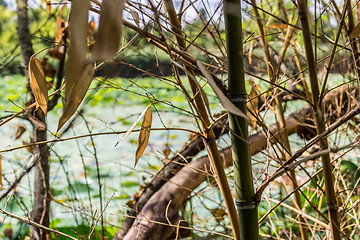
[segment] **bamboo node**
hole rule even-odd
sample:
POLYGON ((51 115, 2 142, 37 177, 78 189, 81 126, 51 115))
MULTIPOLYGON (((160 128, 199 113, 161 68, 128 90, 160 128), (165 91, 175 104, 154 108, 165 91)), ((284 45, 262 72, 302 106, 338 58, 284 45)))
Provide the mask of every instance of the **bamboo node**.
POLYGON ((244 202, 236 201, 236 205, 238 210, 251 209, 256 209, 258 204, 259 203, 254 201, 244 202))
POLYGON ((327 209, 330 210, 337 210, 338 208, 337 204, 331 203, 326 203, 327 209))
POLYGON ((247 99, 247 94, 237 94, 235 95, 228 95, 229 100, 233 103, 246 103, 247 99))

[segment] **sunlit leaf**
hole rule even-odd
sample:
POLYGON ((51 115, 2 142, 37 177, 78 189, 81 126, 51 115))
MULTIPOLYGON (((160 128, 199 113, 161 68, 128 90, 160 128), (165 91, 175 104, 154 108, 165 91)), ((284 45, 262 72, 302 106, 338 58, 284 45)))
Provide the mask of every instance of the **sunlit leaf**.
POLYGON ((91 40, 93 40, 94 36, 95 28, 96 30, 96 25, 94 21, 92 21, 94 20, 90 21, 88 25, 89 25, 88 39, 89 38, 91 40))
POLYGON ((116 54, 118 50, 120 42, 122 30, 122 14, 124 6, 124 0, 103 0, 101 9, 99 26, 93 51, 92 52, 92 58, 95 60, 105 60, 113 58, 116 54))
POLYGON ((359 22, 352 31, 349 36, 350 39, 353 39, 360 35, 360 22, 359 22))
POLYGON ((209 84, 212 88, 219 100, 223 107, 231 113, 238 116, 243 117, 248 119, 248 117, 238 108, 232 103, 229 99, 221 90, 217 85, 210 72, 209 71, 201 62, 197 61, 197 64, 200 70, 204 76, 207 80, 209 84))
POLYGON ((94 74, 94 68, 92 64, 88 64, 83 70, 81 75, 79 79, 74 84, 70 90, 67 96, 65 96, 65 103, 63 113, 59 121, 58 128, 57 132, 58 131, 59 131, 62 126, 67 122, 76 111, 81 103, 87 92, 89 88, 93 78, 94 74))
POLYGON ((48 93, 47 89, 47 85, 45 75, 41 65, 41 63, 37 58, 33 57, 32 57, 29 62, 29 70, 30 86, 36 102, 44 113, 45 114, 47 113, 48 93))
POLYGON ((50 16, 51 12, 51 4, 50 0, 45 0, 46 10, 48 15, 50 16))
POLYGON ((145 150, 147 146, 149 140, 152 122, 152 114, 151 107, 149 106, 146 111, 144 117, 139 135, 138 142, 135 159, 135 167, 139 159, 145 150))
POLYGON ((277 29, 287 29, 289 25, 284 23, 277 23, 273 24, 266 26, 266 28, 277 29))
POLYGON ((151 106, 147 106, 140 115, 130 128, 121 138, 115 145, 115 147, 129 135, 134 129, 138 123, 145 114, 147 111, 151 106))

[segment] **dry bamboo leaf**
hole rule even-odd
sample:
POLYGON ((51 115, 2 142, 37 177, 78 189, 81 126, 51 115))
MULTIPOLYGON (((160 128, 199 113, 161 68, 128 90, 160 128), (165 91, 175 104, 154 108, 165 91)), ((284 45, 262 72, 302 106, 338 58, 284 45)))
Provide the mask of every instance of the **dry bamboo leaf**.
POLYGON ((231 113, 238 116, 248 119, 248 117, 238 108, 237 108, 221 90, 217 85, 215 81, 209 71, 201 62, 197 61, 197 65, 204 76, 207 80, 209 84, 212 88, 219 100, 223 107, 231 113))
POLYGON ((360 35, 360 22, 359 22, 352 31, 349 36, 349 40, 350 38, 351 40, 355 38, 360 35))
POLYGON ((61 44, 61 40, 64 34, 65 22, 62 18, 63 13, 66 7, 66 5, 63 5, 60 9, 57 17, 56 18, 56 33, 55 40, 56 46, 62 45, 61 44))
MULTIPOLYGON (((259 100, 258 96, 259 96, 261 92, 260 88, 257 84, 250 80, 251 89, 249 95, 250 102, 247 103, 247 108, 251 111, 256 115, 257 115, 259 111, 258 106, 258 102, 259 100)), ((255 116, 252 115, 254 114, 249 114, 250 121, 249 123, 252 129, 256 129, 256 126, 257 120, 255 116)))
POLYGON ((137 119, 130 128, 121 138, 115 145, 115 147, 129 135, 134 129, 138 123, 147 111, 151 106, 152 105, 150 105, 146 107, 137 119))
POLYGON ((47 110, 48 96, 47 85, 45 75, 41 65, 41 61, 34 57, 32 57, 29 62, 29 70, 30 86, 32 90, 32 92, 36 101, 46 116, 47 110))
POLYGON ((89 27, 88 38, 91 40, 95 39, 94 38, 94 33, 96 29, 96 25, 94 21, 92 20, 91 20, 88 25, 89 25, 89 27))
POLYGON ((88 22, 88 11, 90 7, 90 0, 77 0, 72 2, 70 17, 70 45, 68 57, 68 60, 66 64, 65 80, 66 84, 65 93, 65 102, 71 98, 69 94, 72 90, 74 85, 79 81, 83 73, 83 69, 85 68, 87 61, 86 57, 87 51, 88 22))
POLYGON ((136 23, 137 27, 140 27, 140 19, 138 13, 132 9, 130 9, 130 12, 135 23, 136 23))
POLYGON ((48 15, 50 16, 51 12, 51 4, 50 0, 45 0, 46 10, 48 15))
POLYGON ((152 114, 151 107, 149 106, 146 111, 144 117, 139 135, 137 148, 135 156, 135 167, 139 159, 145 150, 147 146, 149 140, 152 122, 152 114))
POLYGON ((23 134, 26 130, 26 127, 23 125, 19 125, 16 131, 15 138, 15 139, 19 139, 23 134))
POLYGON ((103 60, 112 59, 116 54, 119 48, 122 30, 122 14, 124 6, 124 0, 103 0, 102 4, 100 16, 100 21, 98 31, 96 38, 96 42, 92 54, 92 58, 95 60, 103 60))
POLYGON ((287 29, 289 25, 284 23, 277 23, 273 24, 266 26, 266 28, 277 29, 287 29))
POLYGON ((94 68, 92 64, 88 64, 83 70, 81 75, 79 79, 74 84, 70 90, 69 88, 69 93, 65 97, 65 103, 63 113, 59 121, 58 127, 57 131, 59 131, 62 126, 67 122, 76 111, 81 103, 87 92, 89 88, 93 78, 94 74, 94 68))

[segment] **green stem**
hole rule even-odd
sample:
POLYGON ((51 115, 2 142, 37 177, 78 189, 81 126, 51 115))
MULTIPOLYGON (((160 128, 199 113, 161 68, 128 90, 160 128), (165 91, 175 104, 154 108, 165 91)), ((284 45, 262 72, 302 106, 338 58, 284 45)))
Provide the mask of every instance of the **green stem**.
MULTIPOLYGON (((258 217, 257 204, 254 200, 254 190, 251 163, 251 156, 249 151, 248 132, 248 123, 247 119, 229 113, 229 124, 231 132, 232 149, 234 164, 235 187, 238 212, 240 223, 240 233, 242 239, 250 239, 254 240, 259 239, 258 217)), ((225 0, 224 7, 226 30, 227 55, 228 69, 228 78, 229 88, 228 95, 230 100, 242 111, 246 114, 246 103, 247 95, 245 85, 244 70, 243 55, 242 38, 241 4, 240 0, 225 0)))
MULTIPOLYGON (((314 113, 316 123, 317 133, 318 135, 325 131, 324 107, 323 102, 320 102, 320 96, 319 85, 317 77, 316 63, 313 52, 312 45, 310 27, 308 19, 308 9, 307 5, 306 0, 298 0, 298 12, 302 27, 302 32, 303 36, 310 81, 311 89, 312 93, 314 113)), ((335 191, 334 186, 334 178, 332 174, 332 167, 329 154, 323 154, 322 157, 322 162, 325 185, 326 204, 327 206, 331 229, 332 239, 337 240, 341 240, 340 233, 340 226, 338 216, 338 209, 335 191)), ((324 150, 328 149, 328 142, 326 137, 324 137, 319 140, 321 150, 324 150)))
MULTIPOLYGON (((210 159, 215 171, 216 179, 222 193, 229 216, 233 231, 234 237, 236 240, 240 240, 240 236, 239 221, 234 203, 223 165, 223 162, 218 149, 214 132, 211 125, 206 109, 204 101, 200 93, 200 89, 196 83, 196 77, 194 72, 192 68, 188 66, 185 66, 186 73, 188 78, 191 89, 193 95, 197 113, 201 120, 204 135, 206 140, 205 145, 210 159)), ((169 16, 170 22, 172 25, 172 29, 176 36, 177 42, 181 50, 186 51, 186 43, 182 33, 181 26, 174 7, 172 0, 165 0, 164 3, 169 16)))

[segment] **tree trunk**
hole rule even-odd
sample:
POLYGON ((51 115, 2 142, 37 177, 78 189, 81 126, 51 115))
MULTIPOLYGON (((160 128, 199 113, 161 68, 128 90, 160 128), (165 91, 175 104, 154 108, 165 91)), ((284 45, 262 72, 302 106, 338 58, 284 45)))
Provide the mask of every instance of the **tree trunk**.
MULTIPOLYGON (((32 221, 43 225, 47 227, 49 226, 49 184, 49 165, 48 158, 49 152, 47 144, 43 144, 36 147, 35 150, 34 155, 38 162, 35 169, 34 198, 34 204, 31 216, 32 221)), ((18 31, 19 43, 21 48, 21 52, 23 60, 23 65, 27 79, 29 80, 28 64, 31 57, 34 54, 31 41, 31 36, 29 28, 28 13, 27 15, 28 7, 27 0, 18 0, 17 3, 18 31)), ((35 119, 32 115, 29 119, 32 123, 34 129, 33 134, 34 142, 47 141, 46 128, 40 127, 38 126, 46 126, 46 118, 40 109, 31 111, 29 114, 34 115, 35 119)), ((47 234, 45 231, 38 228, 31 228, 31 239, 47 239, 47 234)), ((31 91, 28 80, 27 87, 28 91, 31 93, 31 91)), ((34 98, 31 94, 31 103, 34 102, 34 98)))

